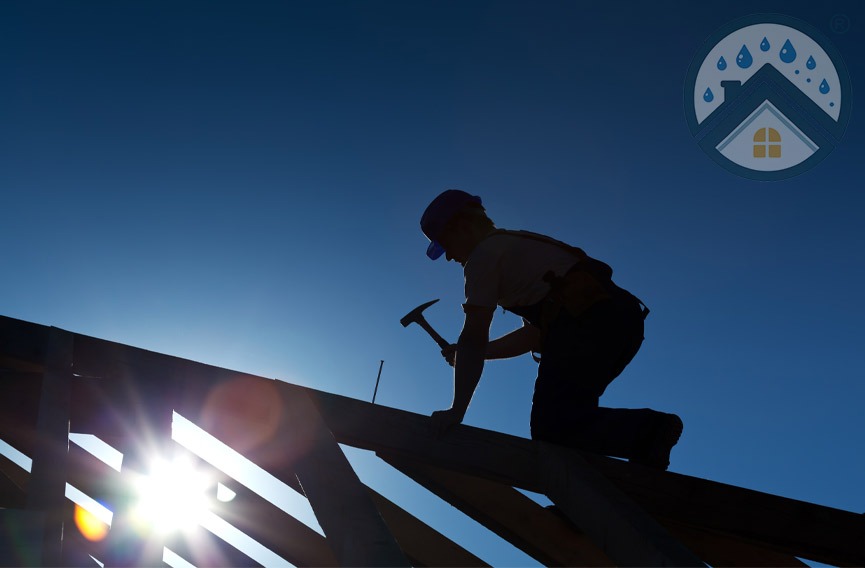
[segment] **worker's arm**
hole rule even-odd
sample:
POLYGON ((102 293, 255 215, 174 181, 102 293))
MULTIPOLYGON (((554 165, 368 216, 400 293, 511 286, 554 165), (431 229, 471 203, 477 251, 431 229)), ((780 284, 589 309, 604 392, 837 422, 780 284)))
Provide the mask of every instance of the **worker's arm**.
POLYGON ((474 392, 479 382, 483 369, 486 350, 489 342, 489 331, 494 309, 466 309, 465 322, 457 344, 457 352, 454 368, 454 395, 452 407, 447 410, 434 412, 432 416, 440 433, 463 420, 474 392))
MULTIPOLYGON (((537 327, 525 322, 523 327, 514 330, 503 336, 488 342, 485 352, 485 359, 489 360, 510 358, 534 351, 539 351, 540 343, 540 331, 537 327)), ((442 350, 442 354, 448 363, 453 367, 458 344, 452 344, 442 350)))
POLYGON ((523 327, 517 329, 488 343, 486 351, 486 359, 501 359, 515 357, 530 352, 539 350, 540 342, 540 330, 536 327, 528 323, 524 323, 523 327))

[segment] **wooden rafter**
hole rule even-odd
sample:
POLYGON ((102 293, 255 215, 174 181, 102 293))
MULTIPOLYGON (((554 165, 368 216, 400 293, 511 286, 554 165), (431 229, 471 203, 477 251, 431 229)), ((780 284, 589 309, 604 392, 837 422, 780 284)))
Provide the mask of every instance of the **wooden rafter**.
MULTIPOLYGON (((607 550, 620 563, 686 563, 685 557, 672 553, 676 542, 651 526, 656 521, 710 564, 794 565, 800 557, 838 565, 865 565, 865 516, 669 472, 663 472, 565 448, 549 448, 532 441, 461 425, 440 438, 432 429, 428 417, 297 386, 272 381, 80 335, 70 334, 74 339, 71 417, 75 431, 109 437, 131 416, 139 425, 157 422, 162 436, 172 407, 194 421, 209 390, 220 383, 245 378, 276 385, 289 418, 281 420, 278 435, 247 456, 286 483, 301 483, 332 545, 343 548, 335 551, 338 562, 357 564, 375 546, 376 534, 393 537, 386 524, 402 515, 357 481, 337 443, 368 449, 404 464, 406 460, 472 480, 491 492, 513 492, 512 487, 548 494, 564 513, 598 541, 605 539, 597 531, 614 530, 620 543, 607 550), (339 509, 345 505, 359 517, 385 529, 363 532, 361 523, 339 518, 339 509), (607 521, 586 520, 582 511, 593 498, 608 516, 607 521), (644 539, 641 552, 631 558, 620 553, 636 540, 644 539), (346 554, 345 546, 354 546, 356 537, 371 549, 357 555, 346 554), (629 536, 621 524, 639 518, 641 527, 629 536), (347 494, 332 491, 343 486, 351 488, 347 494)), ((0 316, 0 378, 38 373, 49 378, 57 367, 56 349, 47 347, 58 331, 45 327, 0 316)), ((484 518, 514 541, 527 538, 526 530, 517 523, 501 528, 509 513, 491 512, 490 504, 472 503, 440 478, 434 483, 475 518, 484 518)), ((415 554, 438 537, 422 528, 415 531, 411 548, 403 536, 398 539, 411 560, 422 565, 415 554)), ((399 545, 384 546, 394 553, 386 563, 405 564, 399 545)), ((1 422, 0 437, 9 425, 1 422)), ((30 445, 27 435, 17 438, 30 445)), ((257 509, 256 497, 248 505, 257 509)))
MULTIPOLYGON (((663 472, 600 456, 568 450, 579 454, 653 516, 704 529, 794 556, 837 565, 865 565, 865 516, 854 513, 670 472, 663 472)), ((333 394, 314 391, 313 399, 339 442, 379 452, 387 453, 422 461, 543 494, 544 486, 536 463, 539 458, 537 443, 504 434, 461 425, 439 439, 426 417, 400 410, 378 406, 333 394)), ((294 385, 282 384, 280 388, 310 390, 294 385)))
POLYGON ((405 554, 411 561, 412 566, 445 567, 484 567, 488 564, 397 505, 376 491, 368 488, 371 496, 382 516, 405 554))
POLYGON ((305 449, 298 457, 293 466, 300 486, 307 497, 340 565, 347 566, 409 566, 408 561, 382 518, 380 513, 315 408, 305 393, 291 393, 284 397, 285 418, 281 438, 290 447, 301 447, 305 449))
POLYGON ((62 546, 63 524, 69 520, 69 510, 65 496, 67 453, 69 427, 71 375, 73 356, 73 334, 52 327, 44 339, 44 368, 35 442, 28 493, 27 508, 44 514, 46 519, 44 526, 42 560, 47 565, 62 565, 62 546))
POLYGON ((766 568, 801 567, 807 565, 791 555, 783 553, 735 538, 702 529, 665 520, 663 523, 669 532, 684 543, 707 563, 712 566, 766 568))
POLYGON ((386 462, 395 467, 415 481, 546 566, 612 566, 612 562, 592 541, 559 515, 541 506, 510 486, 453 471, 442 469, 419 462, 402 459, 384 454, 379 454, 386 462))
POLYGON ((619 566, 703 566, 701 560, 666 531, 663 527, 585 460, 583 456, 564 447, 542 442, 539 446, 539 467, 546 495, 619 566))
POLYGON ((26 505, 27 489, 27 485, 29 481, 29 474, 23 470, 16 464, 4 456, 0 455, 0 508, 22 508, 26 505))

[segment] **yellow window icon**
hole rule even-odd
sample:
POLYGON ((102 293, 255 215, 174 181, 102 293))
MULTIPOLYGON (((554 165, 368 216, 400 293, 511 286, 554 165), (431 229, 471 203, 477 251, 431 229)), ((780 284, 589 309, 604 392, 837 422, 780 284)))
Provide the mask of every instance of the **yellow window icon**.
POLYGON ((769 127, 765 127, 757 130, 754 135, 753 139, 754 143, 753 150, 753 154, 754 158, 781 158, 781 137, 777 130, 769 127))

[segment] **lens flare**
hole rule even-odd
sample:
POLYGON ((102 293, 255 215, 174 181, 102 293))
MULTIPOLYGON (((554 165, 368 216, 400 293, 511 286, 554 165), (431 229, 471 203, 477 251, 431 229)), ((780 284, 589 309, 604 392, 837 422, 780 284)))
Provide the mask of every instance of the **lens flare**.
POLYGON ((108 525, 99 519, 89 511, 80 505, 75 504, 74 515, 74 521, 76 526, 82 535, 88 540, 92 542, 97 542, 103 540, 106 536, 109 530, 108 525))
POLYGON ((275 382, 254 377, 239 377, 219 384, 208 395, 202 411, 202 427, 215 437, 239 452, 246 452, 262 450, 273 444, 282 416, 283 403, 275 382))

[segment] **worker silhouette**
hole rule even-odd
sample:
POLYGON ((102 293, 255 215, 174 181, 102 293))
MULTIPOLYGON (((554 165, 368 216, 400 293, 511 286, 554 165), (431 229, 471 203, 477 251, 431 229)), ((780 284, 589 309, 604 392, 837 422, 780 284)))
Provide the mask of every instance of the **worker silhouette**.
POLYGON ((681 435, 683 424, 678 416, 649 409, 616 409, 599 407, 599 398, 637 353, 644 338, 644 320, 649 311, 635 296, 613 283, 611 267, 586 255, 582 250, 538 233, 497 229, 482 205, 481 198, 452 188, 435 197, 423 214, 420 228, 430 241, 427 254, 433 261, 442 255, 464 266, 465 285, 464 324, 457 343, 441 352, 454 367, 454 400, 451 408, 434 412, 432 418, 439 433, 462 421, 481 376, 485 360, 507 358, 531 352, 541 353, 531 412, 531 438, 625 459, 663 470, 668 467, 670 451, 681 435), (523 326, 493 341, 488 338, 496 305, 523 317, 523 326))

